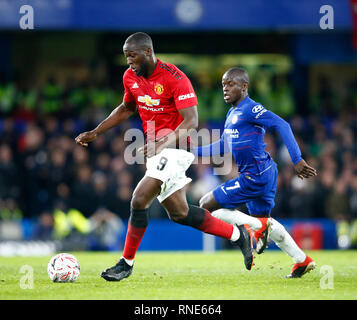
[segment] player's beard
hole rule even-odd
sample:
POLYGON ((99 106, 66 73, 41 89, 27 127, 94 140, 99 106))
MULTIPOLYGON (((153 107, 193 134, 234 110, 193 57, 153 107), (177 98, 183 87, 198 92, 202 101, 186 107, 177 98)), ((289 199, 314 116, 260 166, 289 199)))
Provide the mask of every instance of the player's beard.
POLYGON ((138 76, 142 76, 147 77, 148 73, 149 66, 147 62, 143 62, 140 66, 139 70, 136 75, 138 76))

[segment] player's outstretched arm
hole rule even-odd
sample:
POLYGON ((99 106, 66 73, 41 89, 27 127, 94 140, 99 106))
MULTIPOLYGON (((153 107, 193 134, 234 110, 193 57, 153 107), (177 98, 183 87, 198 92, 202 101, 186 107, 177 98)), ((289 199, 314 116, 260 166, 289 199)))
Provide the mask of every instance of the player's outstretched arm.
POLYGON ((293 133, 289 123, 274 113, 266 109, 261 106, 261 112, 257 116, 253 111, 247 112, 247 116, 253 124, 261 126, 265 128, 270 128, 274 130, 279 132, 282 139, 287 148, 292 161, 294 166, 299 163, 302 159, 302 155, 299 147, 296 141, 293 133))
POLYGON ((198 146, 193 148, 192 152, 195 156, 200 157, 211 157, 219 155, 223 156, 222 155, 229 151, 229 147, 225 142, 223 134, 220 139, 208 145, 198 146))
POLYGON ((86 147, 88 146, 88 142, 95 140, 97 136, 103 133, 117 125, 121 123, 131 116, 136 110, 136 105, 134 101, 128 103, 123 101, 120 105, 113 110, 109 116, 105 119, 93 130, 82 133, 75 138, 76 143, 86 147))
MULTIPOLYGON (((254 123, 262 126, 268 128, 272 128, 278 131, 284 142, 287 148, 296 171, 297 175, 300 179, 309 178, 317 175, 316 169, 308 165, 303 158, 299 147, 295 139, 294 135, 290 126, 285 120, 281 118, 277 115, 270 111, 268 111, 263 108, 262 110, 263 112, 259 115, 251 118, 254 123)), ((252 113, 249 115, 252 116, 252 113)))
POLYGON ((298 177, 302 179, 312 177, 317 175, 317 173, 316 169, 310 166, 302 159, 294 166, 298 177))

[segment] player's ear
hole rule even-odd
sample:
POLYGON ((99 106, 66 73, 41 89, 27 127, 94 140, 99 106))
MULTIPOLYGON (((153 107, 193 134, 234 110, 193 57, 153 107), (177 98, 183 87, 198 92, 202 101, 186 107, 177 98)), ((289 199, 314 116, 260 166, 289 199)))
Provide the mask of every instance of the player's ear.
POLYGON ((249 90, 248 89, 248 83, 246 82, 244 82, 242 86, 242 90, 245 91, 249 90))
POLYGON ((144 52, 146 56, 152 56, 153 50, 150 48, 146 48, 144 52))

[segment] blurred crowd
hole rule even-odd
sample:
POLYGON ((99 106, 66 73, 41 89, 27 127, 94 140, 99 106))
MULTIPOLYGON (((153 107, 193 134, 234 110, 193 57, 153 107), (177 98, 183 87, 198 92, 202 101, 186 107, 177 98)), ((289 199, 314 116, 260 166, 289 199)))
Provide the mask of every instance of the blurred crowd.
MULTIPOLYGON (((126 129, 141 126, 137 115, 124 124, 99 137, 86 148, 76 145, 74 139, 80 132, 93 129, 121 100, 121 90, 110 89, 104 85, 71 83, 63 89, 52 77, 41 89, 26 88, 7 82, 0 83, 0 219, 37 219, 39 227, 35 234, 37 238, 52 238, 51 230, 56 222, 65 235, 66 224, 64 216, 72 209, 73 226, 77 223, 79 232, 88 232, 87 223, 97 231, 106 223, 105 233, 109 234, 108 227, 122 228, 122 221, 129 218, 131 196, 136 185, 145 173, 145 165, 128 165, 124 160, 123 153, 128 143, 122 138, 126 129)), ((278 134, 270 131, 266 136, 267 149, 276 161, 279 168, 278 191, 272 215, 278 218, 329 218, 338 222, 340 235, 348 235, 347 244, 357 243, 357 103, 352 96, 342 102, 339 110, 331 108, 331 92, 322 87, 316 98, 320 103, 320 108, 308 114, 296 113, 288 119, 306 161, 318 170, 318 177, 307 180, 297 179, 287 150, 278 134)), ((227 179, 237 175, 237 168, 233 167, 229 175, 217 176, 212 174, 212 166, 198 163, 190 167, 188 174, 194 180, 188 187, 188 201, 197 205, 200 197, 227 179)), ((164 218, 166 214, 156 200, 149 211, 152 218, 164 218)), ((205 119, 200 127, 211 127, 210 119, 205 119)))

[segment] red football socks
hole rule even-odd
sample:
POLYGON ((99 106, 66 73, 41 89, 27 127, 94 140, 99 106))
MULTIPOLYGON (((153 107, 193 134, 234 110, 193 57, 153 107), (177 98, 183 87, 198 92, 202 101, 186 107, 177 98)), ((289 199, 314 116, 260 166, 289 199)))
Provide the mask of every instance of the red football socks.
POLYGON ((204 209, 205 215, 204 214, 204 219, 202 223, 198 228, 200 230, 206 233, 225 238, 229 240, 230 240, 233 232, 233 225, 232 225, 213 216, 211 214, 209 211, 204 209))
POLYGON ((146 226, 145 228, 139 228, 133 227, 129 222, 128 226, 128 230, 127 233, 124 247, 123 256, 126 259, 130 260, 134 259, 136 253, 146 230, 146 226))

